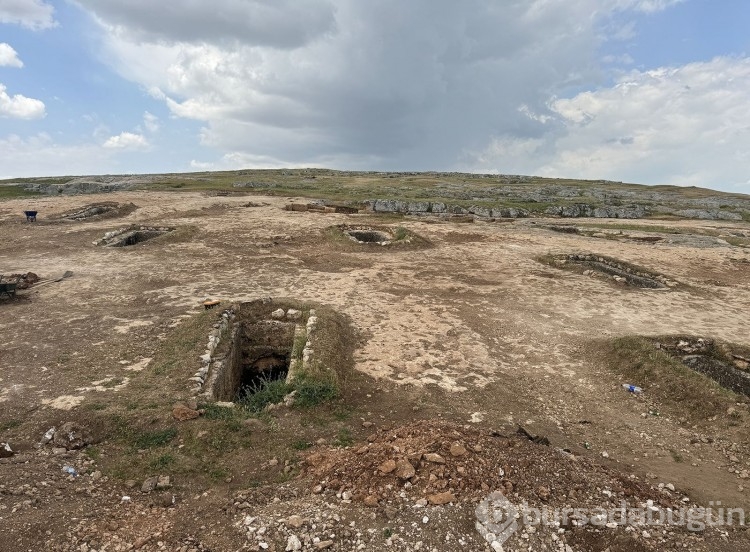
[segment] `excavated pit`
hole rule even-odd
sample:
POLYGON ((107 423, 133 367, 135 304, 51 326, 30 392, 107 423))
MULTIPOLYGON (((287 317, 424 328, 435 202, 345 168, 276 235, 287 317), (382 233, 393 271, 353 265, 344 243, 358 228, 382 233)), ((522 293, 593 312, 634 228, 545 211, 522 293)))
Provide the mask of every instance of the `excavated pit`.
POLYGON ((301 313, 293 310, 290 318, 283 309, 270 312, 266 304, 253 302, 241 304, 232 328, 229 348, 220 373, 213 385, 213 396, 218 401, 237 401, 258 390, 267 382, 288 379, 295 339, 301 313))
POLYGON ((703 374, 717 382, 720 386, 740 394, 750 397, 750 359, 744 356, 734 354, 730 351, 723 351, 717 347, 713 340, 701 338, 680 338, 669 341, 658 342, 657 346, 675 358, 679 359, 684 365, 695 371, 703 374))
POLYGON ((624 283, 630 286, 643 289, 667 289, 669 280, 665 276, 648 271, 642 268, 607 257, 584 254, 570 254, 554 256, 551 262, 556 266, 581 272, 586 275, 600 274, 619 283, 624 283))
POLYGON ((353 230, 346 233, 357 241, 361 243, 377 243, 390 241, 390 236, 382 232, 376 231, 365 231, 353 230))
POLYGON ((389 243, 393 240, 393 236, 383 231, 369 228, 351 228, 343 230, 345 234, 358 243, 368 244, 370 243, 385 244, 389 243))
POLYGON ((106 233, 102 238, 94 242, 95 245, 114 247, 128 247, 136 245, 167 234, 174 231, 174 228, 166 227, 131 226, 122 229, 106 233))
POLYGON ((111 201, 100 203, 93 203, 84 207, 60 215, 60 218, 68 220, 79 221, 90 219, 95 219, 116 217, 126 215, 134 211, 137 207, 131 203, 127 204, 118 203, 111 201))
POLYGON ((111 245, 114 247, 126 247, 135 245, 152 239, 164 235, 168 233, 168 231, 135 231, 125 235, 111 245))

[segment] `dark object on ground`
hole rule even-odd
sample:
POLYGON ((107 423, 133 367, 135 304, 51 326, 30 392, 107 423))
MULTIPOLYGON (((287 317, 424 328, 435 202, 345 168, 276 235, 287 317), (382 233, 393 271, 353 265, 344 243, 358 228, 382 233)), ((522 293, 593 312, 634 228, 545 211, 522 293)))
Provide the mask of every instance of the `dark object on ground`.
POLYGON ((6 283, 0 283, 0 296, 5 295, 9 297, 15 297, 17 284, 8 282, 6 283))
POLYGON ((524 428, 521 426, 518 427, 517 433, 522 436, 526 437, 529 440, 537 444, 548 446, 551 444, 548 438, 541 436, 534 436, 524 428))
POLYGON ((203 307, 207 310, 211 309, 217 306, 222 302, 218 300, 207 300, 203 302, 203 307))
POLYGON ((24 211, 25 217, 26 215, 27 222, 35 222, 38 211, 24 211))

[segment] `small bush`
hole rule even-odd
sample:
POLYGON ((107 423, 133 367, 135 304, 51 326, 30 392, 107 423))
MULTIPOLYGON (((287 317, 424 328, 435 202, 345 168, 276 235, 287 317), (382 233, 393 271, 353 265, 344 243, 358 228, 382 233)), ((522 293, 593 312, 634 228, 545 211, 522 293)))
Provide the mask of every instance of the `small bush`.
POLYGON ((393 233, 394 241, 399 241, 404 240, 408 238, 409 234, 408 230, 406 230, 406 228, 400 226, 395 229, 393 233))
POLYGON ((173 465, 176 461, 173 455, 169 454, 163 454, 153 459, 149 462, 149 466, 152 470, 156 471, 160 471, 165 469, 173 465))

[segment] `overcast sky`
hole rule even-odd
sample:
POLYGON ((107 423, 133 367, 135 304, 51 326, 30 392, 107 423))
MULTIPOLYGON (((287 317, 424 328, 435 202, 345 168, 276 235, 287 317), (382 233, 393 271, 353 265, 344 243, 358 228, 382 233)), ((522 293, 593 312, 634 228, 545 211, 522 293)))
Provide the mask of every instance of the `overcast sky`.
POLYGON ((652 184, 694 185, 750 194, 750 2, 743 0, 305 0, 0 0, 0 177, 82 174, 159 172, 311 166, 359 170, 452 170, 614 180, 652 184))

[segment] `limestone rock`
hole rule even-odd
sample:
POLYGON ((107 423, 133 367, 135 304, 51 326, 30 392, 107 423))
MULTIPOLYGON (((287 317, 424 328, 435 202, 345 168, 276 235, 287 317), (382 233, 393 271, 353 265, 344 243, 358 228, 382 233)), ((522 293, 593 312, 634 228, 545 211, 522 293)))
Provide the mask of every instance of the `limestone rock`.
POLYGON ((75 450, 83 448, 91 443, 91 436, 88 430, 72 422, 66 422, 55 432, 52 440, 54 445, 60 448, 64 448, 68 450, 75 450))
POLYGON ((415 469, 409 461, 405 459, 401 459, 396 462, 396 466, 395 475, 400 479, 404 480, 409 479, 415 475, 415 469))
POLYGON ((434 453, 429 453, 424 455, 424 459, 429 462, 439 464, 445 464, 445 460, 440 454, 434 453))
POLYGON ((291 528, 299 529, 304 524, 304 520, 300 516, 296 515, 292 515, 287 518, 286 525, 291 528))
POLYGON ((467 450, 464 446, 459 443, 453 443, 450 448, 450 452, 451 456, 458 457, 464 456, 467 454, 467 450))
POLYGON ((431 505, 443 505, 456 502, 456 498, 451 491, 444 492, 430 495, 426 498, 431 505))
POLYGON ((178 403, 173 406, 172 414, 174 418, 180 422, 189 420, 197 418, 200 416, 200 412, 192 409, 185 405, 186 404, 178 403))
POLYGON ((8 443, 3 442, 1 443, 0 444, 0 458, 8 458, 14 455, 15 454, 8 443))
POLYGON ((144 481, 141 487, 141 492, 148 493, 152 491, 156 488, 158 481, 158 477, 150 477, 144 481))
POLYGON ((396 470, 397 464, 393 459, 389 459, 382 463, 378 468, 381 473, 386 474, 390 473, 396 470))

